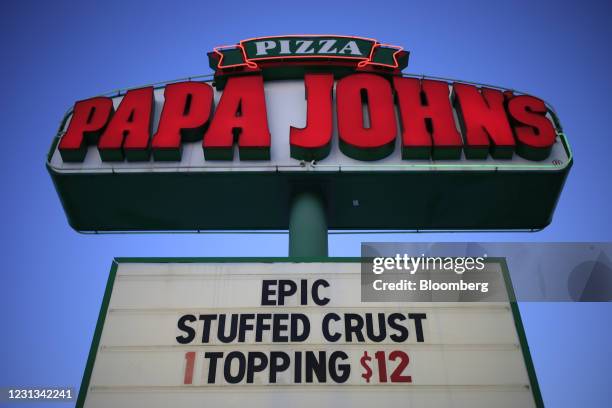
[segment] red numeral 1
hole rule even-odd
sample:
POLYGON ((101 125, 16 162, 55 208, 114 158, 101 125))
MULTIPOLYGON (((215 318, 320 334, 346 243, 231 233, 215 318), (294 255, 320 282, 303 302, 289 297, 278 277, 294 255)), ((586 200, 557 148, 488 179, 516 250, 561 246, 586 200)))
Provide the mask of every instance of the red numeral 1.
POLYGON ((184 384, 192 384, 193 378, 194 367, 195 359, 195 352, 186 352, 185 356, 186 362, 184 378, 184 384))
POLYGON ((386 383, 387 381, 386 360, 384 351, 379 351, 375 353, 375 358, 377 359, 379 376, 379 382, 382 383, 386 383))

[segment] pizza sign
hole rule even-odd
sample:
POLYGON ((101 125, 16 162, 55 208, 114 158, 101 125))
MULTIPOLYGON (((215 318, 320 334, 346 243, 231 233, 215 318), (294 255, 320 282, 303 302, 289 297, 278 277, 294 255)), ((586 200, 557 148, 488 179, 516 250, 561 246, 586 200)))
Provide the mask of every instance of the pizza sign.
POLYGON ((207 55, 214 74, 205 79, 172 82, 160 87, 147 86, 76 102, 64 119, 50 151, 47 164, 72 225, 81 230, 285 229, 291 195, 304 184, 322 189, 330 209, 330 229, 539 229, 548 224, 572 161, 571 151, 554 110, 540 97, 503 88, 403 74, 410 54, 401 47, 358 36, 293 35, 246 39, 234 45, 216 47, 207 55), (234 207, 247 195, 254 211, 234 207), (418 198, 401 186, 419 186, 418 198), (186 197, 176 203, 168 201, 173 195, 186 197), (415 208, 401 204, 408 199, 415 208), (205 207, 214 217, 201 212, 205 207), (121 200, 107 200, 119 195, 121 200))

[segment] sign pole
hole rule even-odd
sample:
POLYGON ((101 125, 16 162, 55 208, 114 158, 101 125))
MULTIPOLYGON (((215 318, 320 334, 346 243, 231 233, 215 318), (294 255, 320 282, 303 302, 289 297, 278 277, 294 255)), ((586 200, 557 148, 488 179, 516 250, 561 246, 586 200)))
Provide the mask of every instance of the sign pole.
POLYGON ((327 224, 325 212, 325 203, 321 194, 313 191, 303 191, 296 194, 291 202, 289 228, 289 257, 328 257, 328 241, 327 224))

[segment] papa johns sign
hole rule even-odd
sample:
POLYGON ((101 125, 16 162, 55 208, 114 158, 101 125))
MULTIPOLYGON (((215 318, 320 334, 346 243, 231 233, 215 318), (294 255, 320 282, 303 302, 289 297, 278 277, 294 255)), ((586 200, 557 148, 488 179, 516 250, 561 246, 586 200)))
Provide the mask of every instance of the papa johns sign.
POLYGON ((288 229, 291 198, 302 189, 318 189, 325 199, 328 229, 486 230, 491 229, 538 230, 549 224, 573 159, 567 141, 552 109, 540 98, 503 89, 401 74, 408 61, 408 53, 401 48, 358 37, 328 36, 285 36, 244 40, 233 46, 216 47, 208 56, 214 80, 174 82, 161 88, 143 87, 110 97, 101 96, 79 101, 65 117, 48 157, 47 165, 71 226, 80 231, 248 229, 288 229))
MULTIPOLYGON (((511 159, 514 153, 526 159, 535 161, 547 159, 557 136, 545 103, 536 97, 458 83, 449 84, 441 81, 394 76, 390 78, 370 73, 355 73, 339 79, 334 91, 334 74, 311 74, 304 75, 304 94, 307 101, 307 122, 304 128, 291 127, 289 137, 291 157, 301 160, 324 160, 329 153, 332 139, 334 109, 336 115, 340 150, 347 156, 359 160, 380 160, 393 152, 396 137, 401 138, 402 159, 459 159, 463 150, 466 160, 486 159, 490 155, 496 159, 511 159)), ((111 97, 97 97, 77 102, 68 129, 58 145, 63 161, 83 161, 89 144, 96 144, 102 161, 147 161, 151 155, 155 161, 180 161, 182 142, 202 141, 205 160, 232 160, 234 143, 239 147, 240 160, 269 160, 271 145, 263 77, 259 75, 244 75, 228 79, 218 105, 214 106, 212 86, 208 83, 189 81, 167 85, 164 92, 164 102, 156 132, 151 134, 154 101, 153 87, 128 90, 115 111, 111 97)))

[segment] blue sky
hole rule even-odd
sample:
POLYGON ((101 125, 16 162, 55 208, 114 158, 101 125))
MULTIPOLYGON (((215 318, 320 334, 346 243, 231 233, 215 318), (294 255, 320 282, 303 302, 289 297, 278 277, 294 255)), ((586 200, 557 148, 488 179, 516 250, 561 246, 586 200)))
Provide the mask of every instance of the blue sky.
MULTIPOLYGON (((0 163, 1 208, 0 243, 4 269, 0 295, 0 385, 58 385, 79 386, 111 261, 114 256, 286 256, 287 235, 211 235, 81 235, 70 229, 44 164, 46 153, 64 112, 77 100, 112 90, 210 72, 205 54, 215 46, 255 36, 296 33, 334 33, 372 37, 388 43, 402 45, 412 53, 407 72, 462 79, 515 88, 544 98, 557 109, 576 159, 551 226, 539 233, 388 235, 331 235, 330 256, 358 256, 361 241, 612 241, 611 194, 610 129, 612 81, 609 75, 612 2, 511 2, 311 1, 304 3, 255 1, 247 2, 42 2, 24 1, 0 5, 0 28, 2 89, 0 129, 4 151, 0 163)), ((611 398, 609 366, 612 361, 611 304, 531 304, 520 305, 544 399, 548 406, 607 406, 611 398)))

